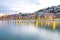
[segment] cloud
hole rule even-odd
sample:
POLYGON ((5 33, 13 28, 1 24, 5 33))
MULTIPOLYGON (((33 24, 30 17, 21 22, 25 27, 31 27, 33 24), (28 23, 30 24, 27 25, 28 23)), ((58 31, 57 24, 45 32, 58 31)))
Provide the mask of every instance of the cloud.
POLYGON ((60 1, 58 0, 0 0, 0 12, 34 12, 40 9, 45 8, 49 6, 57 5, 60 4, 60 1))
POLYGON ((42 8, 44 6, 45 7, 50 6, 59 5, 60 4, 60 0, 38 0, 41 4, 42 8))
POLYGON ((32 9, 33 11, 34 9, 35 8, 31 6, 36 6, 38 3, 38 1, 36 0, 0 0, 0 7, 1 5, 0 9, 1 7, 0 12, 8 12, 17 11, 26 12, 24 11, 29 12, 31 12, 31 10, 32 9), (28 11, 26 10, 30 10, 29 11, 28 11), (32 4, 33 4, 34 5, 32 5, 32 4), (29 8, 32 8, 30 9, 29 8))

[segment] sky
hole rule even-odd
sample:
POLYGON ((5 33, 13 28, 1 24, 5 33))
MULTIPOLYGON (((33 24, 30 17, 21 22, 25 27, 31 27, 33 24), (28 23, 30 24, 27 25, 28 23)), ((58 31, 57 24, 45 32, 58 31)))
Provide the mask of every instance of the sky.
POLYGON ((0 14, 3 13, 9 13, 7 14, 12 13, 16 13, 20 12, 25 13, 32 13, 41 9, 46 8, 52 6, 59 5, 60 4, 60 0, 0 0, 0 14))

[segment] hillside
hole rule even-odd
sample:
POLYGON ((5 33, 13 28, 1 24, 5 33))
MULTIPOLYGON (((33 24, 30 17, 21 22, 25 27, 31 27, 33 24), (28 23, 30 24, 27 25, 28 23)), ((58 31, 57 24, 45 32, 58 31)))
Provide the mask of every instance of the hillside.
POLYGON ((54 6, 43 9, 39 10, 35 12, 38 16, 42 17, 47 16, 47 17, 51 16, 53 16, 51 17, 56 16, 56 18, 59 18, 60 16, 60 5, 56 6, 54 6))

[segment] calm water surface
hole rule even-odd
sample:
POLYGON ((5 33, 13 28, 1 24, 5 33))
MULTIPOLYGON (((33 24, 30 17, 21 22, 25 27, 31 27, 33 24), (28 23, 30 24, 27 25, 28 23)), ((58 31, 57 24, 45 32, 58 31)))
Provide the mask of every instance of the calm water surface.
POLYGON ((60 40, 60 21, 38 21, 30 20, 32 21, 22 20, 6 20, 4 21, 0 20, 0 40, 60 40), (53 28, 53 26, 54 26, 54 27, 53 28))

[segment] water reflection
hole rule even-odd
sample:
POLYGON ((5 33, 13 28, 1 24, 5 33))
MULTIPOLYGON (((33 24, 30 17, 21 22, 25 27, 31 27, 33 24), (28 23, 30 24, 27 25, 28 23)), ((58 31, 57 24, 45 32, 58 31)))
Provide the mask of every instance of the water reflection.
POLYGON ((60 24, 59 26, 60 22, 60 21, 51 21, 37 20, 8 20, 2 21, 1 19, 0 24, 0 36, 1 34, 0 39, 6 40, 4 39, 15 40, 60 40, 60 24))
POLYGON ((53 23, 53 30, 55 30, 57 25, 57 22, 55 20, 53 23))
POLYGON ((7 27, 8 26, 9 28, 10 25, 14 26, 12 25, 16 26, 20 26, 21 27, 23 25, 28 25, 32 24, 33 25, 34 23, 35 27, 39 28, 37 27, 43 27, 48 29, 49 28, 50 29, 57 30, 59 27, 60 29, 59 25, 60 27, 59 23, 60 25, 60 21, 49 21, 39 20, 33 21, 21 20, 9 20, 11 21, 7 20, 3 21, 1 19, 0 23, 0 27, 7 27))
POLYGON ((34 24, 36 28, 37 26, 37 28, 40 27, 44 27, 55 30, 59 28, 60 28, 59 26, 60 22, 60 21, 50 21, 38 20, 34 21, 33 19, 32 21, 26 20, 8 20, 2 21, 1 19, 0 23, 0 27, 7 27, 8 24, 8 28, 11 24, 12 25, 16 26, 17 24, 17 26, 26 25, 34 24))
POLYGON ((59 23, 60 25, 60 21, 38 21, 37 19, 36 24, 36 28, 37 26, 41 27, 50 28, 54 30, 58 29, 58 26, 60 29, 59 25, 60 27, 59 23))

